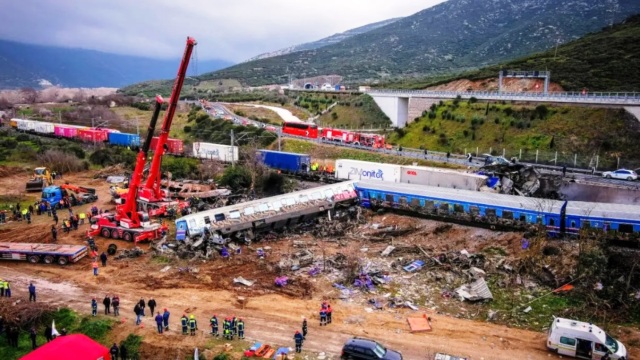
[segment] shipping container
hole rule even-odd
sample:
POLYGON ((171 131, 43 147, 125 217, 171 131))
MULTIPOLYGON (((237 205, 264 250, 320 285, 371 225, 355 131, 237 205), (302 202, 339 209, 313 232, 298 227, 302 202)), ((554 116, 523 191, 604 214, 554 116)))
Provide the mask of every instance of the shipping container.
POLYGON ((401 166, 401 171, 400 182, 407 183, 439 187, 458 189, 477 191, 488 181, 486 176, 470 173, 466 173, 450 170, 429 167, 417 166, 401 166))
POLYGON ((309 172, 311 160, 310 155, 285 152, 264 150, 259 150, 258 153, 259 159, 267 166, 271 168, 287 172, 295 173, 300 172, 309 172))
POLYGON ((45 122, 36 122, 34 125, 34 131, 39 134, 48 135, 53 135, 54 133, 54 125, 53 123, 45 122))
POLYGON ((54 134, 58 137, 71 138, 75 138, 77 137, 77 133, 80 129, 74 126, 68 125, 54 125, 54 134))
MULTIPOLYGON (((166 144, 168 149, 167 153, 170 154, 179 155, 184 155, 183 141, 179 139, 168 138, 166 144)), ((155 152, 158 141, 158 137, 153 137, 151 142, 150 149, 150 150, 155 152)))
POLYGON ((115 132, 109 132, 108 136, 108 140, 109 144, 113 145, 129 147, 140 147, 140 136, 136 134, 125 133, 115 132))
POLYGON ((17 123, 17 129, 21 131, 27 132, 30 131, 34 131, 36 121, 23 119, 15 119, 17 123))
POLYGON ((400 175, 401 169, 400 165, 370 162, 345 159, 336 159, 335 177, 339 179, 354 180, 375 180, 387 182, 400 182, 400 175))
POLYGON ((218 160, 223 162, 227 162, 238 161, 239 158, 238 153, 238 147, 234 146, 210 143, 198 142, 192 143, 193 149, 193 156, 204 159, 218 160))
POLYGON ((108 131, 101 129, 89 128, 91 129, 79 129, 77 133, 77 137, 82 141, 95 143, 108 141, 108 131))

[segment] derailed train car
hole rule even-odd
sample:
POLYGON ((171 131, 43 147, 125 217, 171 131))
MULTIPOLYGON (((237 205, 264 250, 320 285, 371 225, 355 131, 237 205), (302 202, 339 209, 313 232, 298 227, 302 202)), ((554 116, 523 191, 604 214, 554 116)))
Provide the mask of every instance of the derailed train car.
POLYGON ((327 211, 332 212, 338 204, 349 204, 355 202, 357 198, 353 180, 285 194, 214 209, 185 216, 176 220, 176 240, 182 240, 189 238, 201 237, 206 234, 210 234, 219 238, 226 238, 242 234, 251 238, 253 234, 264 231, 275 230, 305 222, 327 211))

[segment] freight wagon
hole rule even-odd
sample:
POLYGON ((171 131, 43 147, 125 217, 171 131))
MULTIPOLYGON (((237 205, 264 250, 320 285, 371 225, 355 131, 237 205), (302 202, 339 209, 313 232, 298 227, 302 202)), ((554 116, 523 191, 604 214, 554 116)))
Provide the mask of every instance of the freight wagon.
POLYGON ((108 140, 109 144, 118 146, 131 147, 140 147, 140 136, 136 134, 123 133, 115 132, 109 132, 108 136, 108 140))
POLYGON ((400 182, 405 183, 425 185, 430 186, 479 191, 481 187, 485 185, 488 177, 486 176, 470 173, 465 173, 451 170, 441 169, 431 167, 413 166, 401 166, 400 182))
POLYGON ((91 128, 89 129, 82 129, 78 130, 77 135, 78 139, 85 142, 91 142, 95 143, 108 141, 108 136, 109 132, 105 129, 99 129, 91 128))
POLYGON ((12 123, 15 122, 16 124, 16 129, 23 132, 34 131, 35 127, 35 121, 31 120, 21 119, 12 119, 12 123))
POLYGON ((401 169, 400 165, 388 164, 345 159, 336 159, 335 176, 337 179, 352 180, 372 180, 395 183, 400 182, 401 173, 401 169))
POLYGON ((238 147, 234 146, 210 143, 199 142, 195 142, 192 144, 193 148, 193 156, 199 158, 203 159, 218 160, 223 162, 227 162, 238 161, 239 158, 238 147))
POLYGON ((26 260, 33 264, 43 262, 47 264, 56 263, 63 265, 76 262, 87 255, 87 247, 80 245, 63 245, 51 244, 29 243, 20 243, 0 242, 0 259, 7 260, 26 260))
POLYGON ((53 123, 45 122, 35 122, 34 125, 34 129, 33 131, 39 134, 46 135, 53 135, 54 133, 54 127, 55 127, 53 123))
MULTIPOLYGON (((182 140, 178 139, 168 138, 166 144, 167 150, 166 148, 166 153, 176 155, 184 155, 184 145, 182 140)), ((155 152, 158 141, 158 137, 153 137, 151 141, 150 149, 155 152)))
POLYGON ((259 159, 268 167, 290 173, 306 173, 309 171, 311 163, 310 155, 285 152, 264 150, 259 150, 258 153, 259 159))
POLYGON ((55 136, 62 138, 77 138, 78 131, 82 129, 84 129, 80 127, 71 125, 54 125, 54 132, 55 136))

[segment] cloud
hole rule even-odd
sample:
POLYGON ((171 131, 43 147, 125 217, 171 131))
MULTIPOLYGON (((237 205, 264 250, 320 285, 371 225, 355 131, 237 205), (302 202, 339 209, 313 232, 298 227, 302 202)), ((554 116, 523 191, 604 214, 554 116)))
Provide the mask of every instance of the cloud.
POLYGON ((444 1, 440 0, 328 0, 320 1, 298 0, 111 0, 22 0, 5 2, 0 17, 0 39, 46 45, 84 48, 108 52, 157 58, 179 58, 187 35, 198 39, 198 59, 218 59, 239 62, 261 53, 319 39, 340 32, 370 23, 391 18, 410 15, 444 1))

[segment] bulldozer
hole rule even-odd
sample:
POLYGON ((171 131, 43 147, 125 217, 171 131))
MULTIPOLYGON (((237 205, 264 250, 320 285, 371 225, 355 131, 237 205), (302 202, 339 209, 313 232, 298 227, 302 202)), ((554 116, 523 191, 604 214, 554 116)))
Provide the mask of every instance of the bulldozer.
POLYGON ((26 182, 26 191, 29 192, 42 191, 44 188, 53 184, 51 173, 47 167, 38 167, 34 169, 33 178, 26 182))

